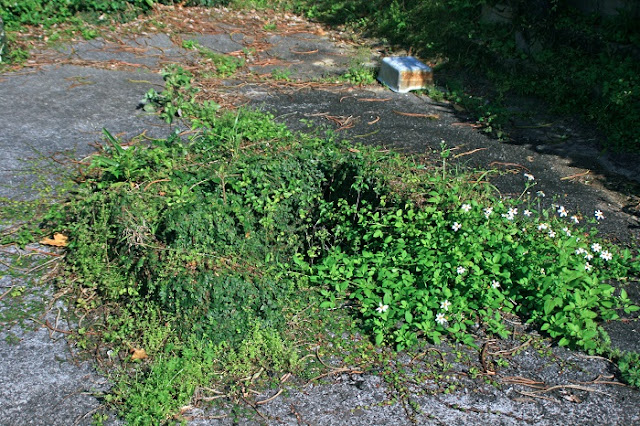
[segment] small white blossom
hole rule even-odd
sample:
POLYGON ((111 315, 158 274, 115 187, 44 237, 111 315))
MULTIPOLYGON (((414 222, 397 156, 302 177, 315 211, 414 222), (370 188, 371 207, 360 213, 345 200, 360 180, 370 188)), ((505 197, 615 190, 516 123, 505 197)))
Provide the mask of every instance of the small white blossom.
POLYGON ((605 250, 600 254, 600 258, 601 258, 606 261, 610 261, 612 258, 612 254, 606 250, 605 250))
POLYGON ((517 213, 517 209, 515 208, 510 208, 507 213, 503 213, 501 216, 506 219, 512 221, 510 220, 514 220, 515 216, 517 213))
POLYGON ((544 268, 542 268, 541 267, 540 272, 542 275, 546 275, 546 272, 544 268))
POLYGON ((593 255, 587 252, 585 252, 584 258, 588 261, 592 260, 593 259, 593 255))
POLYGON ((438 313, 435 320, 438 324, 443 325, 447 322, 447 320, 444 313, 438 313))
POLYGON ((600 210, 596 210, 594 213, 595 218, 598 220, 603 220, 605 217, 602 211, 600 210))
POLYGON ((588 263, 590 262, 587 262, 584 267, 585 267, 586 272, 587 271, 591 271, 592 267, 593 266, 588 263))
POLYGON ((564 229, 563 227, 563 231, 567 236, 571 236, 571 234, 570 230, 566 227, 564 229))
POLYGON ((550 230, 548 234, 549 237, 551 238, 555 238, 556 234, 556 232, 552 230, 550 230))
POLYGON ((442 302, 440 308, 446 311, 448 311, 450 306, 451 306, 451 302, 450 302, 447 300, 446 300, 442 302))
POLYGON ((537 191, 536 195, 537 194, 540 197, 544 197, 547 195, 542 191, 537 191))
POLYGON ((527 180, 532 181, 535 179, 533 175, 528 173, 524 173, 524 176, 527 180))
POLYGON ((560 217, 567 217, 568 214, 564 206, 559 206, 557 213, 558 213, 560 217))
POLYGON ((596 253, 600 252, 602 248, 600 244, 599 243, 595 243, 591 245, 591 249, 596 253))
POLYGON ((486 218, 487 218, 492 214, 493 210, 493 208, 492 207, 488 207, 483 210, 483 211, 486 218))
POLYGON ((457 269, 457 273, 460 274, 460 275, 465 273, 467 269, 462 266, 458 266, 457 269))
POLYGON ((581 247, 577 249, 576 248, 575 253, 576 255, 585 254, 586 252, 587 251, 583 248, 581 247))
POLYGON ((498 288, 500 287, 500 283, 496 280, 493 280, 492 283, 492 288, 498 288))
POLYGON ((576 224, 579 224, 579 220, 577 216, 573 215, 575 216, 571 216, 570 219, 572 221, 576 224))
POLYGON ((472 208, 470 204, 463 204, 461 207, 462 210, 466 212, 469 212, 471 209, 472 208))
POLYGON ((461 229, 462 225, 457 222, 454 222, 454 223, 451 228, 455 231, 459 231, 457 230, 461 229))
POLYGON ((525 209, 523 213, 526 217, 530 217, 532 214, 532 212, 530 210, 526 209, 525 209))
POLYGON ((546 230, 548 229, 548 225, 546 223, 542 223, 538 225, 538 230, 546 230))
POLYGON ((387 311, 389 307, 389 306, 380 302, 379 307, 376 308, 376 309, 379 313, 383 313, 387 311))

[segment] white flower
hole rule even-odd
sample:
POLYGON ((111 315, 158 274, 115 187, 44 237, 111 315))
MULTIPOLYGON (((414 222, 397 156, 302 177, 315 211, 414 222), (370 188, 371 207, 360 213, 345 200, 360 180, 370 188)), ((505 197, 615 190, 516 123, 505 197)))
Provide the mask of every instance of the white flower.
POLYGON ((585 254, 586 252, 587 251, 583 248, 581 247, 577 249, 576 248, 575 253, 576 255, 585 254))
POLYGON ((591 253, 585 252, 584 258, 589 261, 593 259, 593 255, 589 254, 591 253))
POLYGON ((527 180, 531 181, 535 179, 533 175, 528 173, 524 173, 524 176, 527 180))
POLYGON ((447 321, 447 320, 444 313, 438 313, 435 320, 438 324, 442 325, 446 323, 447 321))
POLYGON ((488 207, 483 210, 483 211, 486 218, 487 218, 492 214, 493 210, 493 208, 492 207, 488 207))
POLYGON ((538 230, 546 230, 548 229, 548 225, 546 223, 542 223, 538 225, 538 230))
POLYGON ((530 217, 532 214, 532 212, 530 210, 526 209, 525 209, 523 213, 526 217, 530 217))
POLYGON ((600 258, 601 258, 606 261, 610 261, 612 258, 612 254, 606 250, 605 250, 600 254, 600 258))
POLYGON ((500 287, 500 283, 496 280, 493 280, 491 286, 492 284, 492 288, 498 288, 500 287))
POLYGON ((564 228, 563 229, 563 233, 564 231, 567 236, 571 236, 571 234, 570 230, 566 227, 564 228))
POLYGON ((552 230, 550 230, 548 234, 549 237, 551 238, 555 238, 556 234, 556 232, 552 230))
POLYGON ((602 211, 600 210, 596 210, 594 214, 594 215, 597 220, 601 220, 605 218, 605 217, 602 211))
POLYGON ((560 217, 567 217, 568 214, 564 206, 559 206, 557 213, 558 213, 560 217))
POLYGON ((469 212, 471 209, 472 208, 470 204, 463 204, 461 207, 462 210, 466 212, 469 212))
POLYGON ((451 302, 450 302, 447 300, 445 300, 445 301, 441 303, 441 309, 448 311, 450 306, 451 306, 451 302))
POLYGON ((591 271, 592 267, 593 266, 588 263, 590 262, 587 262, 584 267, 586 271, 591 271))
POLYGON ((457 269, 457 273, 460 274, 460 275, 465 273, 466 272, 466 268, 462 267, 463 266, 458 266, 457 269))
POLYGON ((600 244, 599 243, 595 243, 591 245, 591 249, 596 253, 600 252, 602 248, 600 244))
POLYGON ((513 216, 517 215, 518 211, 518 209, 516 208, 511 208, 508 210, 508 214, 509 216, 513 216))
POLYGON ((383 313, 387 311, 389 307, 389 306, 380 302, 379 307, 376 308, 376 309, 379 313, 383 313))
POLYGON ((544 197, 547 195, 542 191, 537 191, 536 195, 537 194, 540 197, 544 197))
POLYGON ((578 217, 574 215, 575 216, 571 216, 570 220, 571 218, 571 222, 572 220, 575 224, 579 224, 579 222, 578 217))
POLYGON ((542 275, 546 275, 546 272, 544 268, 542 268, 541 267, 540 272, 542 275))
POLYGON ((451 228, 455 231, 459 231, 457 230, 461 229, 462 225, 457 222, 454 222, 454 223, 451 228))

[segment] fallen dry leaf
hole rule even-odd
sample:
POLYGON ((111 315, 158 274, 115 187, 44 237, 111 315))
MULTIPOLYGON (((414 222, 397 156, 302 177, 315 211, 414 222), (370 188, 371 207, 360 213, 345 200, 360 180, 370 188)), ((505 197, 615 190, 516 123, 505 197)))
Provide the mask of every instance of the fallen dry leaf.
POLYGON ((454 110, 458 111, 459 112, 463 112, 467 110, 463 107, 457 104, 454 104, 453 106, 454 110))
POLYGON ((45 238, 40 241, 40 244, 58 247, 66 247, 68 243, 68 237, 63 234, 59 233, 55 233, 52 238, 45 238))
POLYGON ((144 359, 148 357, 145 350, 143 349, 138 349, 132 348, 131 351, 132 354, 131 359, 134 360, 140 359, 144 359))

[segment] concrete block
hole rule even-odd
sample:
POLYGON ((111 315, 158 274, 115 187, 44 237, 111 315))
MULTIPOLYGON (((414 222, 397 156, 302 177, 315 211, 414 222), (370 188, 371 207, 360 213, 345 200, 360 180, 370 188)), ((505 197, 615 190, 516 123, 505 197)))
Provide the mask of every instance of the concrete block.
POLYGON ((415 58, 410 56, 399 56, 395 57, 388 57, 383 59, 378 75, 378 80, 389 87, 393 91, 401 93, 405 93, 412 90, 416 90, 424 88, 428 85, 433 83, 433 74, 432 69, 415 58))

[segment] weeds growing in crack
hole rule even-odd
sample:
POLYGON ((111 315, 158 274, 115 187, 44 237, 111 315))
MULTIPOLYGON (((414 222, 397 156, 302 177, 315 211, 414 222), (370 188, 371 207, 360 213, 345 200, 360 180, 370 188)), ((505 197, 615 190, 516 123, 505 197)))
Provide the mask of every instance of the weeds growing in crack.
MULTIPOLYGON (((546 211, 527 195, 536 178, 523 174, 523 195, 518 199, 503 198, 481 179, 487 172, 465 171, 449 166, 450 152, 444 144, 438 162, 424 164, 392 152, 292 132, 266 114, 245 109, 227 113, 193 101, 191 76, 178 68, 166 72, 167 90, 154 98, 167 119, 176 113, 193 127, 188 140, 175 136, 125 148, 107 131, 105 151, 93 157, 77 186, 38 223, 47 234, 57 232, 70 238, 58 285, 74 296, 72 307, 84 325, 73 334, 77 347, 91 349, 105 366, 111 367, 115 386, 104 399, 132 423, 152 423, 187 416, 194 394, 203 402, 224 394, 227 400, 258 409, 253 397, 264 389, 280 390, 288 374, 313 380, 338 372, 365 372, 399 351, 448 340, 476 348, 478 332, 505 339, 511 332, 507 322, 517 315, 564 345, 612 357, 605 332, 597 322, 637 311, 623 289, 640 271, 637 254, 597 238, 595 232, 577 226, 586 221, 606 220, 607 212, 596 211, 584 217, 561 206, 546 211)), ((422 373, 402 367, 383 372, 400 396, 408 393, 411 376, 422 373)), ((443 367, 432 376, 435 392, 453 392, 448 358, 431 354, 443 367)), ((486 344, 479 374, 488 381, 499 360, 490 362, 486 344)), ((619 354, 621 371, 634 383, 633 355, 619 354)))

